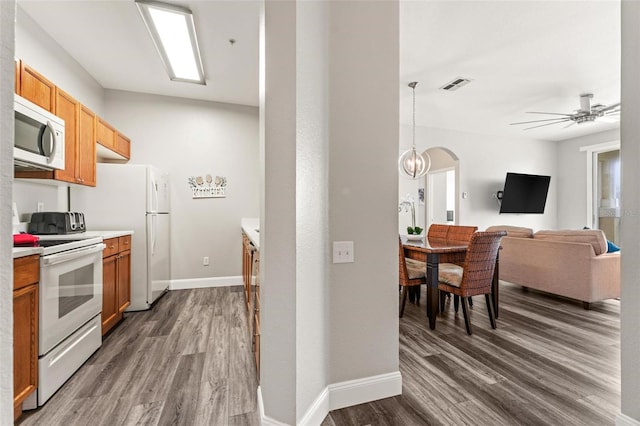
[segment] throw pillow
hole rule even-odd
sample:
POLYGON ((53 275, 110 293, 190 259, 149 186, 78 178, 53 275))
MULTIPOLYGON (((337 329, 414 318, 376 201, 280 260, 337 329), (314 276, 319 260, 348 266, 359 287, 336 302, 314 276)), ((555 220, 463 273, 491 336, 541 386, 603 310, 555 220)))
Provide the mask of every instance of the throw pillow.
POLYGON ((607 252, 610 253, 620 251, 620 247, 618 246, 612 242, 607 240, 607 247, 608 245, 607 252))

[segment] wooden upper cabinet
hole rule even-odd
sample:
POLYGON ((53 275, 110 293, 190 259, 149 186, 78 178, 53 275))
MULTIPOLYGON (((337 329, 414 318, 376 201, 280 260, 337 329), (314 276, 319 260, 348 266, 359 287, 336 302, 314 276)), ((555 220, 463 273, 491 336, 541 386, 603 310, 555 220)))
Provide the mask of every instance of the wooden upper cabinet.
POLYGON ((83 185, 92 186, 96 186, 96 143, 95 114, 86 107, 81 105, 79 113, 78 151, 78 177, 83 185))
POLYGON ((20 74, 21 60, 17 59, 15 61, 15 93, 19 95, 20 95, 20 74))
POLYGON ((116 144, 115 135, 116 133, 114 128, 100 117, 96 116, 96 141, 105 147, 111 150, 115 150, 116 144))
POLYGON ((130 139, 121 133, 117 132, 116 137, 116 152, 118 153, 127 159, 130 159, 130 139))
POLYGON ((33 69, 20 60, 20 95, 48 111, 53 113, 55 108, 55 85, 33 69))
POLYGON ((80 104, 72 97, 60 89, 56 87, 56 100, 55 115, 61 118, 65 121, 65 166, 64 170, 55 170, 55 179, 73 183, 81 183, 77 177, 78 161, 78 128, 80 104))

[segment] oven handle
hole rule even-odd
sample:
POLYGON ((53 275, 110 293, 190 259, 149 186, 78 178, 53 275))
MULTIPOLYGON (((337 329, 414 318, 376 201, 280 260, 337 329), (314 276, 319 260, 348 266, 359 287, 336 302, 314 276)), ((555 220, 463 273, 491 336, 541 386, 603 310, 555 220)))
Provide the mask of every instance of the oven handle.
POLYGON ((42 257, 43 266, 48 266, 57 264, 71 260, 76 259, 80 257, 92 254, 103 251, 106 245, 102 243, 94 245, 87 248, 78 249, 63 253, 55 254, 47 256, 42 257))

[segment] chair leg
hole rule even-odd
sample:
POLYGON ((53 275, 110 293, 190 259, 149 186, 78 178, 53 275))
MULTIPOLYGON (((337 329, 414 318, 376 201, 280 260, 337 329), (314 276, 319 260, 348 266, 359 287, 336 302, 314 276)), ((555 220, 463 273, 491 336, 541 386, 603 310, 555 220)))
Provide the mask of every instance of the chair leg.
POLYGON ((408 290, 408 286, 403 286, 402 293, 402 301, 401 301, 399 317, 402 318, 403 316, 404 311, 407 297, 408 290))
POLYGON ((459 309, 459 301, 460 297, 458 295, 454 295, 454 308, 456 313, 458 313, 459 309))
POLYGON ((473 307, 473 300, 471 296, 468 297, 468 302, 470 307, 473 307))
POLYGON ((492 329, 496 329, 496 324, 494 315, 493 304, 492 298, 490 294, 485 294, 485 298, 487 306, 489 319, 492 329))
POLYGON ((461 301, 464 318, 466 330, 468 335, 472 335, 471 325, 469 315, 467 304, 467 298, 464 297, 460 297, 461 301))
POLYGON ((445 304, 445 294, 443 291, 439 291, 439 298, 440 312, 444 312, 445 304))

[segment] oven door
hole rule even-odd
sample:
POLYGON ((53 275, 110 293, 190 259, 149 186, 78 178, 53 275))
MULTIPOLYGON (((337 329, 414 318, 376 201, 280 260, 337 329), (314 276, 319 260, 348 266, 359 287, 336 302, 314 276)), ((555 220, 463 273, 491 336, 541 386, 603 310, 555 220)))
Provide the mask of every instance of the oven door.
POLYGON ((101 312, 102 302, 102 252, 105 244, 99 244, 41 257, 39 339, 39 354, 44 355, 88 321, 101 312))

